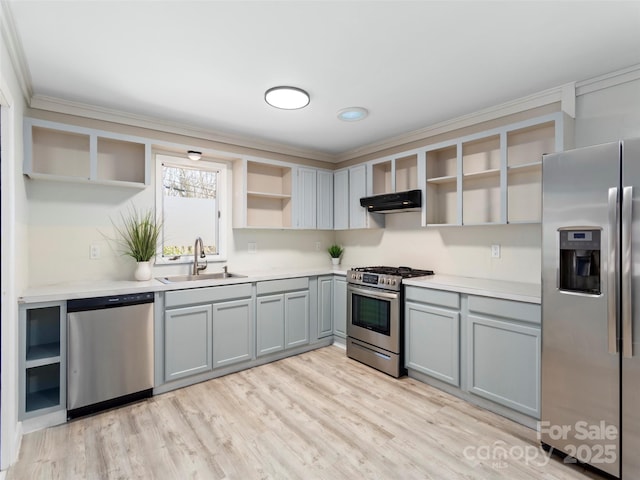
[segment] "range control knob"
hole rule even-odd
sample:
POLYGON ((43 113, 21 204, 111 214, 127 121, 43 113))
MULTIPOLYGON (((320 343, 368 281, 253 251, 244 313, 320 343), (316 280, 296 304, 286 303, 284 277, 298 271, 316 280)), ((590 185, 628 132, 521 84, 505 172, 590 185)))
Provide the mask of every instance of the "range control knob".
POLYGON ((392 280, 391 283, 391 285, 396 285, 396 280, 392 280))

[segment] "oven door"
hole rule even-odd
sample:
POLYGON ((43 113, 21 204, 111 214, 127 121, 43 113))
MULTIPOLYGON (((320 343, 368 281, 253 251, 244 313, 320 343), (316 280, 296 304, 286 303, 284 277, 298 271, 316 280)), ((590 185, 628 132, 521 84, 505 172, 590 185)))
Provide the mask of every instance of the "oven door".
POLYGON ((381 290, 376 288, 370 288, 348 285, 347 292, 348 313, 347 336, 375 346, 396 354, 400 353, 400 293, 381 290))

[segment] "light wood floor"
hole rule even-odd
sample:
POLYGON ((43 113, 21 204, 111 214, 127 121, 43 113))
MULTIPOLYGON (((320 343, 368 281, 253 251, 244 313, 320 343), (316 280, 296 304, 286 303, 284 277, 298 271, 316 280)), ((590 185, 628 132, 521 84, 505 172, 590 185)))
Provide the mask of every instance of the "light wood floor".
POLYGON ((158 396, 143 402, 26 435, 23 439, 19 461, 8 472, 7 480, 59 479, 63 480, 82 479, 343 479, 583 479, 600 477, 554 459, 544 466, 547 458, 538 448, 534 431, 474 406, 410 378, 394 379, 347 358, 343 349, 332 346, 158 396), (524 460, 525 452, 533 459, 524 460))

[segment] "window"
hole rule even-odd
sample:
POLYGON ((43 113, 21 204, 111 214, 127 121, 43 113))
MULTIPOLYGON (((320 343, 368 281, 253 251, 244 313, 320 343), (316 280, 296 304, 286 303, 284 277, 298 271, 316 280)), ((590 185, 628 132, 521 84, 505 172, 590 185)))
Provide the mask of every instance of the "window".
POLYGON ((204 160, 197 162, 166 155, 156 155, 157 167, 157 210, 161 213, 162 223, 161 246, 161 255, 156 259, 156 263, 187 263, 192 261, 195 241, 198 237, 202 238, 207 261, 226 261, 226 255, 226 168, 226 164, 204 160))

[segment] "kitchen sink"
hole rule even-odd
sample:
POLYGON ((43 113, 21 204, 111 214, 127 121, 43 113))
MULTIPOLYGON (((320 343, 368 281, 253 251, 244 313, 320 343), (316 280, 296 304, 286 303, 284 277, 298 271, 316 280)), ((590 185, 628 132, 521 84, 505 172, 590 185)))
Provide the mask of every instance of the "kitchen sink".
POLYGON ((168 276, 164 277, 157 277, 157 280, 163 283, 167 284, 203 280, 219 280, 233 278, 246 278, 246 276, 233 273, 221 272, 215 273, 201 274, 195 275, 191 274, 183 275, 168 276))

